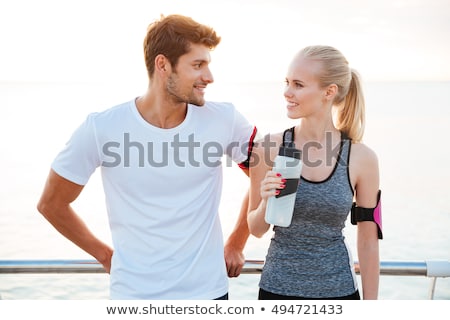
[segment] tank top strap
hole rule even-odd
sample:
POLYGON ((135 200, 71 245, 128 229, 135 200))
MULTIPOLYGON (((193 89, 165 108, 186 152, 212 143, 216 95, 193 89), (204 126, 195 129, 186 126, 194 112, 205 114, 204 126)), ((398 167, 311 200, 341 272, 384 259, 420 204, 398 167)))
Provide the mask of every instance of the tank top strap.
POLYGON ((351 140, 345 132, 341 131, 341 140, 342 148, 339 157, 340 157, 339 162, 343 163, 341 164, 345 163, 347 168, 348 168, 349 165, 350 153, 352 141, 351 140))
POLYGON ((341 148, 336 170, 336 171, 341 173, 337 174, 345 178, 352 193, 354 196, 354 190, 351 182, 349 165, 352 142, 352 140, 343 132, 341 132, 341 148))
POLYGON ((346 132, 342 131, 340 131, 341 135, 341 140, 351 140, 346 132))

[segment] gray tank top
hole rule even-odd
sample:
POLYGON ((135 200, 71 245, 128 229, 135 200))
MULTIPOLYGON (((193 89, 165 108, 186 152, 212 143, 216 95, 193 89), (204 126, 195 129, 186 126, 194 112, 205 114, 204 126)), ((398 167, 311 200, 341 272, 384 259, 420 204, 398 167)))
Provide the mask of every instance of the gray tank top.
POLYGON ((274 234, 269 247, 259 285, 262 289, 276 294, 310 298, 319 298, 340 297, 352 294, 357 290, 357 282, 353 266, 353 259, 342 232, 353 202, 353 190, 349 178, 348 163, 351 145, 351 141, 342 134, 342 138, 338 156, 334 169, 328 178, 320 182, 314 182, 301 177, 298 188, 292 221, 289 227, 274 227, 274 234))

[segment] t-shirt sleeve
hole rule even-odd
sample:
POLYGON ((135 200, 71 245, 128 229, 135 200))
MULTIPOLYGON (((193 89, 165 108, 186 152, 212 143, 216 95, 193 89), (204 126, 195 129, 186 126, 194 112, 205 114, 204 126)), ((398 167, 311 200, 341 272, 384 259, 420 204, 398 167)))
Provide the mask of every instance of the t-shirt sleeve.
POLYGON ((81 185, 85 185, 92 174, 101 163, 96 136, 95 126, 94 124, 95 114, 91 114, 87 118, 74 132, 62 151, 57 155, 52 164, 51 167, 57 174, 74 183, 81 185))
POLYGON ((234 161, 242 168, 248 168, 248 165, 252 150, 253 146, 253 142, 257 131, 256 127, 251 125, 248 121, 238 110, 234 109, 234 123, 231 137, 231 141, 227 149, 227 155, 234 161))

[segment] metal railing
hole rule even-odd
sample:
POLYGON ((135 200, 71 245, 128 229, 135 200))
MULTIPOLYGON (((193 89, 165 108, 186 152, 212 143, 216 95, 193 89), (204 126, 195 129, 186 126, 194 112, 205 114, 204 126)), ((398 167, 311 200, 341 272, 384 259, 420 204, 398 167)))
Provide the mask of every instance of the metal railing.
MULTIPOLYGON (((83 273, 106 273, 101 264, 94 260, 0 260, 0 274, 54 274, 83 273)), ((450 261, 446 260, 425 260, 423 261, 380 261, 380 275, 385 276, 422 276, 430 278, 432 280, 429 292, 428 298, 433 300, 437 278, 441 278, 450 277, 450 261)), ((264 260, 246 260, 245 264, 241 273, 244 274, 260 274, 264 264, 264 260)), ((355 272, 359 275, 359 264, 355 261, 355 272)))

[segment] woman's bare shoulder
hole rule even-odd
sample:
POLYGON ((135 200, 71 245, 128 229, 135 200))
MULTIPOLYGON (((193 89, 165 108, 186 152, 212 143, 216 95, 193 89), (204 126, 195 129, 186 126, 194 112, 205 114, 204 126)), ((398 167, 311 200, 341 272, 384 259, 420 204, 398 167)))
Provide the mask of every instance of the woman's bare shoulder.
POLYGON ((352 143, 352 146, 350 160, 350 166, 357 176, 364 177, 367 175, 373 175, 374 177, 378 175, 379 169, 378 157, 375 151, 365 144, 363 143, 352 143))
POLYGON ((367 161, 376 163, 378 162, 378 158, 376 152, 371 148, 365 144, 360 142, 356 143, 352 143, 352 155, 355 159, 356 160, 367 162, 367 161))

